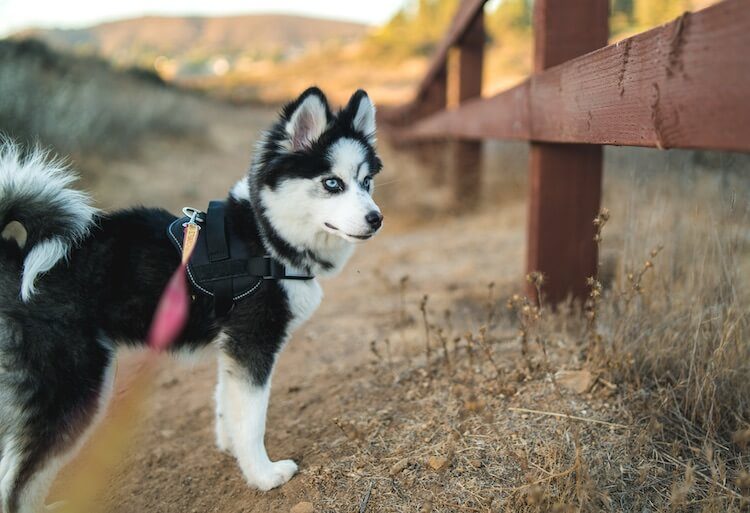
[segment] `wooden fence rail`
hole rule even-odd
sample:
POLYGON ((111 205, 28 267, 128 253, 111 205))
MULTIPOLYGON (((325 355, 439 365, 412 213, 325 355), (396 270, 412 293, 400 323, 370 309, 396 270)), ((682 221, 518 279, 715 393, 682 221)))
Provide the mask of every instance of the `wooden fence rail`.
MULTIPOLYGON (((665 148, 689 148, 750 152, 750 0, 726 0, 696 13, 687 13, 670 23, 608 46, 608 0, 536 0, 534 8, 534 74, 520 85, 490 98, 466 97, 455 108, 445 109, 450 69, 446 64, 450 48, 463 45, 466 38, 479 33, 484 0, 464 0, 413 102, 383 116, 403 142, 447 138, 469 141, 490 138, 530 141, 531 155, 527 270, 544 272, 547 277, 546 295, 555 302, 571 294, 582 298, 587 293, 585 279, 595 273, 597 258, 591 222, 600 208, 602 159, 601 145, 620 145, 665 148)), ((481 68, 460 67, 461 82, 481 83, 481 68)))

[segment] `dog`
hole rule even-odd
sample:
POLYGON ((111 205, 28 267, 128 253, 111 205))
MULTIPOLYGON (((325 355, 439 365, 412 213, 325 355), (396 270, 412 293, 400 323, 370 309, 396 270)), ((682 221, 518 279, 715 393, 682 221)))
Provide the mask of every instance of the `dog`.
MULTIPOLYGON (((178 218, 163 209, 141 207, 104 214, 92 207, 90 197, 69 187, 75 178, 68 168, 39 150, 23 151, 7 140, 0 148, 0 424, 0 495, 3 513, 37 513, 56 474, 82 444, 104 411, 110 394, 117 347, 144 345, 157 303, 180 259, 167 230, 178 218)), ((375 107, 365 91, 357 90, 343 109, 333 113, 322 90, 312 87, 282 109, 275 124, 260 138, 247 176, 232 187, 224 204, 226 218, 247 254, 263 257, 285 272, 257 279, 252 292, 234 300, 230 311, 218 315, 212 296, 194 292, 187 324, 169 351, 192 351, 213 344, 219 348, 215 435, 218 448, 234 455, 249 485, 265 491, 286 483, 298 470, 293 460, 270 461, 265 448, 264 437, 271 378, 277 357, 295 329, 310 317, 323 298, 317 278, 336 274, 351 256, 355 245, 372 237, 382 227, 383 215, 372 198, 374 177, 382 167, 375 145, 376 130, 375 107)))

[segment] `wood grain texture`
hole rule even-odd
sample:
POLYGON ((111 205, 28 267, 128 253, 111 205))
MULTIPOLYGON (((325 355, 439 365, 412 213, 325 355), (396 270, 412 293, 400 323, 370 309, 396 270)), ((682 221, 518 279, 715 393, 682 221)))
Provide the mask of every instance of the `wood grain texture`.
POLYGON ((746 0, 726 0, 695 14, 687 14, 670 23, 538 73, 517 87, 491 98, 468 102, 459 109, 438 113, 413 125, 404 136, 420 138, 452 137, 473 139, 482 138, 516 139, 547 142, 602 144, 670 148, 687 148, 750 152, 750 56, 750 2, 746 0))

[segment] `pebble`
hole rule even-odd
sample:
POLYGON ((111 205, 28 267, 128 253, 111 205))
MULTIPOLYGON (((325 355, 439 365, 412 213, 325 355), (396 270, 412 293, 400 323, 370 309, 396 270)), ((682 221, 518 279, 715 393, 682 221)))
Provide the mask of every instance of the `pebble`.
POLYGON ((428 464, 431 469, 435 471, 439 471, 448 466, 449 462, 448 458, 440 456, 431 456, 428 461, 428 464))
POLYGON ((395 476, 400 473, 408 467, 409 462, 408 458, 404 458, 396 463, 391 467, 389 472, 391 476, 395 476))
POLYGON ((300 502, 291 508, 290 513, 314 513, 314 507, 312 503, 308 502, 300 502))

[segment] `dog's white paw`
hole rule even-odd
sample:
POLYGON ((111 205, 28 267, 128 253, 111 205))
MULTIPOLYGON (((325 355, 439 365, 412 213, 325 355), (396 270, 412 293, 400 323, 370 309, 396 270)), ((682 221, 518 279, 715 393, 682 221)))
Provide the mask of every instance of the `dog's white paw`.
POLYGON ((262 491, 267 491, 282 485, 289 481, 298 470, 297 464, 291 460, 283 460, 275 462, 270 462, 259 469, 250 472, 246 472, 246 479, 250 485, 262 491))

